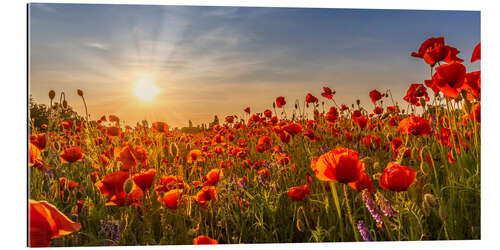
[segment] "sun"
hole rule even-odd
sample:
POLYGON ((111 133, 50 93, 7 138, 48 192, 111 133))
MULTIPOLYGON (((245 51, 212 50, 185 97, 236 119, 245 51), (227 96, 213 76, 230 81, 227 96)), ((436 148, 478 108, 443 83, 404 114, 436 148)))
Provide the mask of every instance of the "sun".
POLYGON ((156 95, 160 92, 160 89, 154 84, 152 80, 147 79, 143 79, 138 81, 135 87, 135 94, 140 100, 148 102, 152 101, 156 95))

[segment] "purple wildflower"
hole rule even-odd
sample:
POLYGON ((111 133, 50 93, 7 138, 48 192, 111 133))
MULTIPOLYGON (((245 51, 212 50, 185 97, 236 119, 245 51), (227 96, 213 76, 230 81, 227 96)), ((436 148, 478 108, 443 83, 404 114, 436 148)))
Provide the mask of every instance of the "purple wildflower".
POLYGON ((365 226, 363 221, 361 220, 359 220, 357 224, 357 227, 361 236, 362 236, 363 240, 369 242, 373 241, 373 240, 368 230, 365 226))
POLYGON ((247 185, 244 179, 243 178, 238 181, 238 185, 244 189, 247 189, 247 185))
POLYGON ((119 230, 120 222, 117 220, 100 220, 100 230, 98 234, 100 238, 110 240, 114 242, 113 245, 118 242, 119 242, 120 238, 120 234, 119 230))
POLYGON ((362 198, 365 202, 365 204, 370 213, 377 223, 377 225, 380 229, 383 224, 382 216, 380 214, 376 208, 369 194, 370 193, 365 190, 362 193, 362 198))
POLYGON ((394 207, 391 202, 386 199, 381 193, 377 192, 375 195, 377 203, 384 214, 386 216, 392 218, 396 216, 396 213, 394 207))

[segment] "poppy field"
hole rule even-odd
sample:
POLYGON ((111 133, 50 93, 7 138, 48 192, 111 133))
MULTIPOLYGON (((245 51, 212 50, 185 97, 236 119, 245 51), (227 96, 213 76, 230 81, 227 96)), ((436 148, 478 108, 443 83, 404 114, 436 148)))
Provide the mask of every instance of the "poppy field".
MULTIPOLYGON (((305 93, 303 100, 287 100, 286 93, 276 98, 270 109, 253 111, 251 107, 242 107, 240 114, 227 115, 222 122, 200 132, 188 133, 170 128, 168 122, 156 121, 130 126, 122 124, 119 117, 108 113, 94 121, 87 116, 82 120, 64 120, 57 114, 67 107, 65 103, 52 104, 57 93, 49 91, 51 113, 47 123, 39 127, 32 125, 28 139, 29 181, 28 245, 33 247, 52 246, 104 246, 137 245, 329 242, 376 241, 464 240, 481 238, 480 211, 480 141, 480 71, 469 72, 462 62, 480 63, 480 43, 476 46, 472 55, 461 55, 458 49, 446 44, 443 37, 426 39, 411 56, 430 66, 421 83, 410 83, 403 100, 394 100, 390 90, 374 89, 368 93, 372 103, 337 104, 335 86, 325 86, 320 97, 305 93)), ((85 103, 84 91, 78 89, 78 94, 85 103)))

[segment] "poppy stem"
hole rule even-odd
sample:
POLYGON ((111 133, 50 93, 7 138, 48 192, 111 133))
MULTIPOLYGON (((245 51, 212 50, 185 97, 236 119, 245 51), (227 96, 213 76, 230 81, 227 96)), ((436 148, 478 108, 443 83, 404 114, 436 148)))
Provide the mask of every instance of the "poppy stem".
POLYGON ((356 229, 357 227, 354 222, 352 215, 351 207, 350 205, 350 201, 348 197, 347 187, 348 186, 344 184, 343 186, 345 199, 346 201, 348 214, 349 218, 353 231, 356 241, 360 242, 359 235, 356 229))
POLYGON ((339 221, 340 223, 340 228, 341 238, 343 242, 344 240, 344 226, 343 219, 341 213, 340 205, 338 195, 334 182, 330 181, 329 184, 335 204, 339 221))

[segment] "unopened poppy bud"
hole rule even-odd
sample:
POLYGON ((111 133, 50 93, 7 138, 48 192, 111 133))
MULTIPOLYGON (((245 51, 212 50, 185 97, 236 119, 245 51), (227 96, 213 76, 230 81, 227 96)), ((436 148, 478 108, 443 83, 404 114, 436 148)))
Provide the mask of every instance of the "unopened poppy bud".
POLYGON ((298 105, 296 103, 295 105, 295 109, 298 109, 298 105))
POLYGON ((78 95, 82 97, 83 97, 83 91, 80 89, 78 89, 77 92, 78 95))
POLYGON ((273 108, 276 108, 276 105, 274 101, 273 104, 273 108))
POLYGON ((427 206, 431 207, 435 207, 436 205, 436 197, 434 195, 427 193, 425 194, 424 195, 424 201, 427 206))
POLYGON ((358 99, 357 98, 356 103, 359 107, 360 103, 360 100, 358 99))
POLYGON ((132 190, 133 186, 133 182, 131 178, 129 178, 124 184, 124 189, 126 193, 128 193, 132 190))
POLYGON ((56 94, 54 90, 50 90, 49 93, 49 97, 51 100, 55 98, 55 94, 56 94))
POLYGON ((421 97, 419 100, 421 105, 423 106, 421 107, 425 107, 426 103, 424 98, 421 97))
POLYGON ((66 108, 68 107, 68 105, 66 100, 63 100, 63 107, 66 108))

